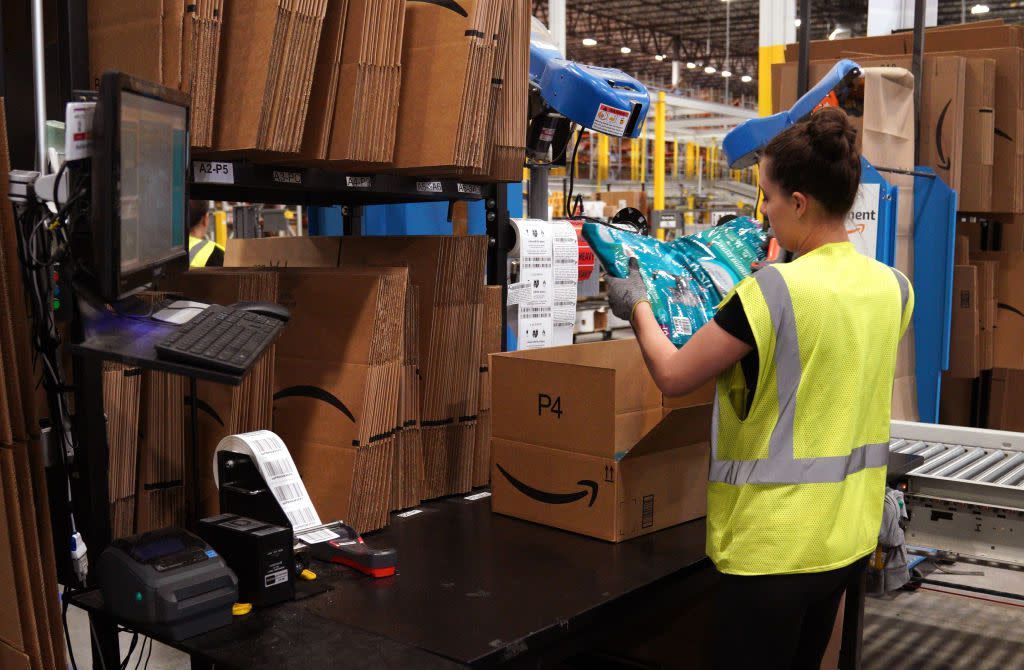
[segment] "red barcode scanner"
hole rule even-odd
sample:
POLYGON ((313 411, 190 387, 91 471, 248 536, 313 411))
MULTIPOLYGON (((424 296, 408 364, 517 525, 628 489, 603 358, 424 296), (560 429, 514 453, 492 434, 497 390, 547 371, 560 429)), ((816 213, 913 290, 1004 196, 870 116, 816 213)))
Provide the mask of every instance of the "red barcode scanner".
POLYGON ((395 549, 374 549, 367 546, 360 535, 348 525, 339 522, 325 526, 325 529, 332 531, 340 537, 311 545, 309 550, 312 557, 321 561, 341 564, 375 578, 395 576, 397 564, 397 553, 395 549))

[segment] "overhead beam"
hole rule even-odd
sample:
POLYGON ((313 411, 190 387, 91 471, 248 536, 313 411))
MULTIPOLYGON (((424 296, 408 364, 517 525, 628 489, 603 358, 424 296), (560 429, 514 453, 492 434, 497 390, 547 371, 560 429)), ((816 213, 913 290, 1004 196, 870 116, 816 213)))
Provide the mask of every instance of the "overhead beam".
POLYGON ((724 126, 733 126, 737 125, 746 119, 735 116, 714 116, 710 117, 693 117, 682 119, 668 120, 669 129, 698 128, 706 128, 724 126))
POLYGON ((732 116, 744 119, 757 118, 758 114, 756 110, 751 110, 733 106, 670 94, 666 96, 666 102, 670 107, 726 116, 732 116))

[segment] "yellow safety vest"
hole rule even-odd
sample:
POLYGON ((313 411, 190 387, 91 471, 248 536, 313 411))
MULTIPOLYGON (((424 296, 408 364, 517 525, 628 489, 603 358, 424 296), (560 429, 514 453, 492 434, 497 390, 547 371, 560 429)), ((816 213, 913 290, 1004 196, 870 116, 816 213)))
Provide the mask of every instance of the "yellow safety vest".
POLYGON ((223 251, 223 247, 205 238, 197 238, 189 235, 189 265, 192 267, 205 267, 210 257, 215 249, 219 248, 223 251))
POLYGON ((913 308, 913 290, 905 275, 857 252, 851 243, 827 244, 790 263, 768 266, 735 286, 753 332, 759 358, 758 384, 747 416, 745 383, 740 363, 719 376, 712 429, 712 451, 708 491, 707 552, 720 572, 751 575, 821 572, 841 568, 874 551, 882 518, 890 423, 890 410, 898 343, 909 324, 913 308))

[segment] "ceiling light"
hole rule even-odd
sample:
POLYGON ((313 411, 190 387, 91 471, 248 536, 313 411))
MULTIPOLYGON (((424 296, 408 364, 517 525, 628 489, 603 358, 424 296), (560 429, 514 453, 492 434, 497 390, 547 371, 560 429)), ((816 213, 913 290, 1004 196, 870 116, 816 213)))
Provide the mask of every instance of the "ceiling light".
POLYGON ((989 6, 982 4, 977 4, 971 7, 971 14, 976 15, 988 13, 990 10, 989 6))
POLYGON ((716 68, 711 65, 709 65, 704 68, 704 72, 707 74, 713 74, 716 72, 716 68))
POLYGON ((744 83, 749 83, 752 81, 752 77, 749 75, 743 75, 740 80, 744 83))
POLYGON ((693 62, 687 62, 686 65, 687 69, 696 69, 697 65, 693 62))
POLYGON ((799 28, 801 26, 801 22, 802 23, 800 18, 796 18, 794 22, 795 27, 799 28))
POLYGON ((660 54, 656 55, 654 57, 655 60, 660 62, 664 60, 665 58, 665 56, 660 54))
POLYGON ((724 78, 728 78, 732 77, 732 72, 726 69, 721 72, 721 76, 724 78))
POLYGON ((620 48, 620 52, 624 54, 628 54, 632 51, 630 47, 626 46, 624 46, 620 48))
POLYGON ((591 47, 596 46, 598 43, 596 39, 587 37, 582 39, 582 43, 584 46, 591 47))

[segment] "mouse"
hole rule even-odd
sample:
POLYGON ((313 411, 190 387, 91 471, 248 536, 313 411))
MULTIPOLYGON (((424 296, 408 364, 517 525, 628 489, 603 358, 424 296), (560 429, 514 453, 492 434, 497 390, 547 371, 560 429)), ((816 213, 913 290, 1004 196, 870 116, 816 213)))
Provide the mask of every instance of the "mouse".
POLYGON ((286 307, 272 302, 252 301, 242 301, 234 303, 231 307, 239 310, 251 312, 264 316, 277 319, 283 322, 288 322, 290 318, 290 312, 286 307))

